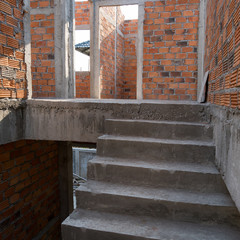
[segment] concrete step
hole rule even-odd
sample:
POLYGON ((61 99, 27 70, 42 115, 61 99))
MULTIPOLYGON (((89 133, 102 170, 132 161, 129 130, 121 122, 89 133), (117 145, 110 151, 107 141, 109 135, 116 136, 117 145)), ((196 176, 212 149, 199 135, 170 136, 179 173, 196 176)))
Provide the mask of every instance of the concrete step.
POLYGON ((201 163, 213 162, 215 158, 215 148, 213 143, 204 141, 176 140, 149 138, 136 137, 122 136, 105 135, 98 138, 97 147, 97 155, 107 157, 130 158, 147 161, 166 161, 201 163))
POLYGON ((183 122, 160 121, 138 120, 114 119, 109 119, 105 121, 105 133, 109 135, 137 136, 141 137, 152 138, 170 139, 189 140, 193 140, 212 141, 213 135, 213 131, 212 127, 208 124, 193 123, 183 122))
POLYGON ((81 185, 76 191, 77 208, 94 210, 98 211, 123 214, 158 217, 162 218, 192 222, 197 222, 202 221, 223 223, 238 224, 240 227, 239 220, 239 213, 228 194, 214 193, 207 193, 191 192, 183 190, 153 188, 142 186, 135 186, 93 181, 89 180, 86 184, 81 185))
POLYGON ((184 240, 239 240, 240 232, 234 228, 223 225, 208 225, 179 222, 170 221, 146 217, 138 217, 116 214, 105 213, 80 209, 76 209, 62 224, 62 236, 63 240, 74 240, 78 239, 85 240, 184 240))
POLYGON ((221 192, 228 193, 228 192, 220 174, 213 164, 203 165, 191 163, 165 162, 152 162, 138 161, 134 159, 125 159, 101 157, 97 156, 95 158, 89 161, 88 168, 88 179, 116 183, 158 187, 165 187, 172 188, 193 190, 201 192, 221 192))

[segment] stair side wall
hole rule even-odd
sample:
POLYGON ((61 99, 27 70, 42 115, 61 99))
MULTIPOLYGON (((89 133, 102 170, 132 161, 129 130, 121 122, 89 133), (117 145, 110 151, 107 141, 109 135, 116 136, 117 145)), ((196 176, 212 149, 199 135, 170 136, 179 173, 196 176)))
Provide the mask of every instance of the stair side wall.
POLYGON ((224 1, 219 0, 215 1, 208 1, 206 16, 205 55, 205 71, 209 71, 208 100, 211 104, 214 132, 214 139, 216 146, 216 162, 222 174, 229 191, 239 210, 240 210, 240 153, 239 149, 240 139, 240 126, 239 122, 240 112, 240 39, 240 2, 236 0, 224 1))
POLYGON ((214 131, 214 140, 216 147, 216 163, 221 173, 229 191, 233 199, 240 212, 240 149, 240 124, 239 120, 240 116, 240 110, 233 110, 218 106, 211 106, 212 112, 214 131))

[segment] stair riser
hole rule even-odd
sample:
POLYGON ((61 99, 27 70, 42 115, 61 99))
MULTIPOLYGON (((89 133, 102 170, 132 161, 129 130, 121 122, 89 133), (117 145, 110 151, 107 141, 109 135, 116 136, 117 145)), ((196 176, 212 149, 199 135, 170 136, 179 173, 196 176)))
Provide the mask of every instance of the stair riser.
POLYGON ((77 201, 77 208, 101 211, 105 212, 121 214, 126 214, 144 216, 158 217, 163 218, 174 220, 187 221, 193 222, 206 221, 212 221, 214 218, 214 222, 222 223, 239 224, 239 219, 237 210, 233 207, 217 206, 212 206, 206 205, 185 203, 179 202, 172 202, 163 200, 155 199, 146 199, 127 196, 115 195, 103 193, 93 193, 86 191, 82 191, 80 192, 76 191, 77 201))
POLYGON ((122 234, 111 232, 105 232, 91 229, 79 228, 72 226, 67 226, 63 224, 62 227, 62 239, 65 240, 112 240, 153 240, 153 238, 149 238, 133 236, 122 234))
POLYGON ((216 174, 192 173, 193 172, 177 171, 173 172, 168 170, 158 170, 145 168, 141 168, 125 166, 110 165, 106 165, 99 163, 93 163, 92 164, 90 160, 88 167, 88 179, 116 183, 131 184, 156 187, 162 187, 184 189, 193 190, 203 192, 223 192, 227 193, 227 190, 220 175, 216 174))
POLYGON ((178 124, 153 123, 145 122, 131 122, 115 121, 107 120, 105 128, 106 130, 106 134, 113 135, 134 136, 154 138, 168 139, 187 140, 197 140, 208 141, 212 140, 213 136, 213 132, 212 127, 209 127, 209 125, 203 126, 190 125, 178 124))
POLYGON ((214 161, 215 157, 215 148, 211 146, 186 145, 176 144, 161 143, 151 142, 142 142, 126 141, 103 139, 98 139, 97 152, 98 156, 111 157, 126 158, 130 158, 142 160, 147 161, 149 160, 154 161, 169 161, 184 162, 195 163, 210 162, 214 161))

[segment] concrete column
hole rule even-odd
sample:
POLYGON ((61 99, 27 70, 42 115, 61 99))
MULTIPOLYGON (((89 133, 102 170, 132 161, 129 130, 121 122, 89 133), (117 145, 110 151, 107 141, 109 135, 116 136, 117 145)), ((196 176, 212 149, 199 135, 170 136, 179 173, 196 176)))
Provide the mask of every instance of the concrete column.
POLYGON ((71 142, 59 142, 58 153, 59 151, 59 177, 60 193, 61 211, 60 216, 62 221, 68 217, 69 215, 73 210, 73 180, 72 159, 72 146, 71 142))
POLYGON ((137 87, 136 85, 137 93, 137 99, 143 99, 143 91, 142 84, 143 66, 143 47, 144 43, 143 28, 144 16, 145 14, 144 3, 142 3, 138 5, 138 31, 137 54, 137 87))
POLYGON ((91 41, 90 46, 91 51, 90 54, 90 97, 99 99, 100 97, 100 51, 99 30, 99 5, 95 2, 91 2, 90 5, 90 37, 91 41))
POLYGON ((206 16, 206 10, 207 0, 201 0, 200 3, 199 20, 198 39, 198 78, 197 95, 198 99, 200 94, 200 93, 204 79, 205 72, 204 67, 204 63, 205 45, 205 34, 206 16))
POLYGON ((31 30, 30 7, 30 0, 24 0, 24 8, 23 6, 24 12, 24 16, 23 20, 24 26, 24 36, 25 50, 25 54, 26 72, 27 87, 28 93, 28 99, 31 99, 32 97, 32 84, 31 65, 31 30))
POLYGON ((75 1, 73 0, 66 1, 62 0, 55 0, 54 16, 55 18, 55 63, 56 97, 59 98, 75 98, 75 88, 74 65, 74 32, 75 28, 74 24, 75 8, 75 1))

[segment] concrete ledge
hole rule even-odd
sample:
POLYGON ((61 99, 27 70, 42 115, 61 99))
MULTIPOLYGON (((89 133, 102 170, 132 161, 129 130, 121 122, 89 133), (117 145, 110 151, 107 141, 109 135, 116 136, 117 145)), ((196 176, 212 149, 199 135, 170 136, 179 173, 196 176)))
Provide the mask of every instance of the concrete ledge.
POLYGON ((83 142, 96 143, 97 138, 104 133, 104 120, 109 118, 132 119, 164 120, 177 121, 206 122, 211 121, 207 113, 208 105, 202 105, 188 102, 180 105, 180 102, 170 102, 148 101, 104 100, 84 99, 82 100, 28 100, 25 115, 26 116, 25 123, 25 138, 28 139, 51 140, 64 141, 83 142))

